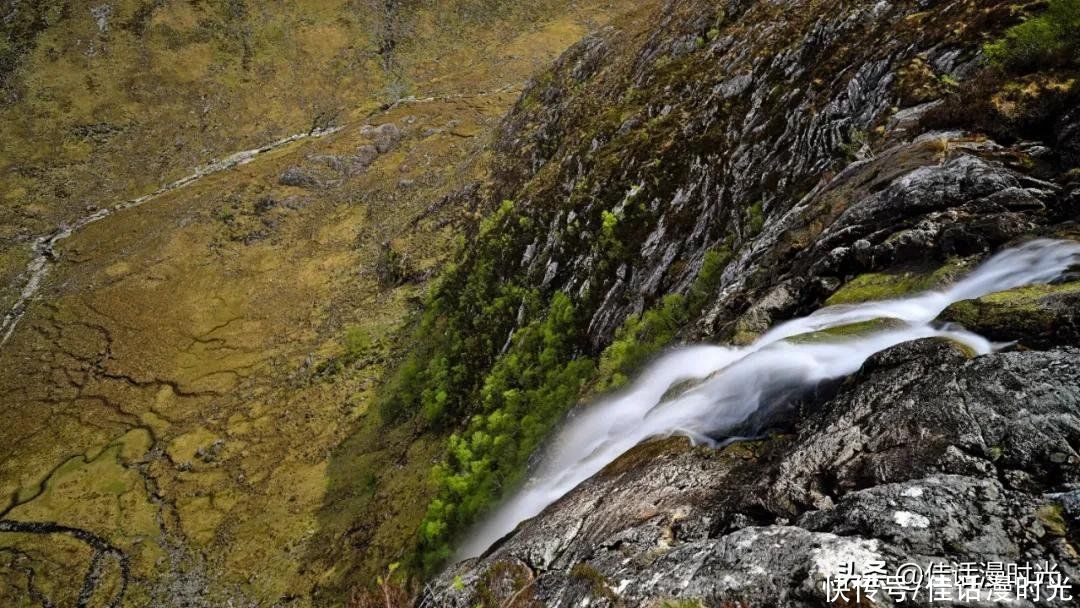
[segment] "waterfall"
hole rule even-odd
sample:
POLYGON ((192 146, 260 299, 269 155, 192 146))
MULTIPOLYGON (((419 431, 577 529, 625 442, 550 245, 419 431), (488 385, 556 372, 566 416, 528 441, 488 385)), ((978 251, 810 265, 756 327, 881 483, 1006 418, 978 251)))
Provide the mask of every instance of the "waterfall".
POLYGON ((473 530, 459 549, 458 558, 476 557, 523 521, 535 515, 645 439, 680 434, 707 444, 748 419, 753 414, 827 381, 853 373, 873 354, 898 344, 922 338, 941 337, 958 341, 980 354, 991 353, 995 346, 985 339, 962 329, 933 323, 941 312, 955 302, 1027 285, 1045 283, 1058 279, 1073 265, 1080 263, 1080 242, 1040 239, 997 254, 950 287, 896 299, 823 308, 810 315, 780 324, 746 347, 700 345, 678 349, 658 359, 624 392, 576 409, 543 453, 526 484, 473 530), (877 319, 895 319, 880 328, 849 337, 837 336, 807 341, 787 341, 794 336, 877 319), (662 400, 673 384, 696 379, 700 383, 670 400, 662 400))

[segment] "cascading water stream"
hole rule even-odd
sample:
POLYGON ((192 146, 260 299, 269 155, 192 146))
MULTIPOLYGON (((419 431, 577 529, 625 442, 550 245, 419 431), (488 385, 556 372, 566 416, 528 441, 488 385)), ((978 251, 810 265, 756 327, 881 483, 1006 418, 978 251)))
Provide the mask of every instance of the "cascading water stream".
POLYGON ((32 250, 33 256, 28 265, 25 273, 28 278, 13 306, 0 320, 0 348, 7 343, 30 302, 42 285, 50 263, 57 258, 56 246, 82 228, 100 221, 120 211, 141 206, 165 194, 187 186, 207 176, 250 163, 257 157, 303 139, 324 137, 340 131, 342 127, 315 128, 305 133, 295 134, 256 148, 235 153, 197 168, 193 173, 161 186, 153 192, 115 205, 94 210, 69 224, 63 224, 50 234, 36 238, 32 250))
POLYGON ((759 409, 774 407, 786 398, 857 371, 871 355, 898 344, 926 337, 945 337, 964 344, 979 354, 989 354, 995 346, 982 337, 956 328, 935 326, 931 323, 951 303, 1017 287, 1054 281, 1080 261, 1080 242, 1039 239, 999 253, 951 287, 898 299, 825 308, 805 317, 779 324, 748 347, 695 346, 679 349, 659 359, 624 393, 576 410, 545 451, 529 482, 475 529, 459 549, 458 558, 476 557, 524 520, 535 515, 639 443, 649 438, 680 434, 706 442, 745 421, 759 409), (795 343, 786 338, 877 319, 896 319, 886 328, 851 337, 835 337, 795 343), (669 401, 660 401, 675 383, 702 378, 700 384, 669 401))

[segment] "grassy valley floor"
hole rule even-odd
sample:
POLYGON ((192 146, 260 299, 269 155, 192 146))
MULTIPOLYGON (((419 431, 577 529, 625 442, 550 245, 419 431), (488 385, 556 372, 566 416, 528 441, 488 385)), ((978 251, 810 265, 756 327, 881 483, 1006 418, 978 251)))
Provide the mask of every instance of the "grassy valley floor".
POLYGON ((324 3, 288 3, 290 11, 248 7, 236 57, 219 55, 230 32, 204 32, 217 5, 167 3, 127 29, 140 4, 117 2, 103 31, 85 6, 75 6, 40 34, 19 69, 18 95, 2 107, 4 125, 21 125, 3 159, 5 304, 22 288, 30 239, 83 215, 88 207, 108 207, 158 187, 208 160, 311 127, 313 106, 297 101, 306 94, 331 94, 343 110, 330 122, 343 128, 327 137, 302 140, 89 225, 59 244, 43 285, 0 354, 1 446, 0 605, 54 605, 123 605, 334 605, 396 557, 412 537, 432 492, 426 476, 443 440, 406 426, 386 430, 368 408, 378 381, 398 349, 397 330, 480 213, 466 192, 485 189, 490 158, 485 150, 490 135, 533 71, 622 9, 620 2, 551 2, 479 16, 474 2, 439 10, 419 8, 392 23, 367 23, 345 2, 337 14, 324 3), (349 65, 349 79, 336 74, 344 50, 384 39, 397 26, 411 33, 392 53, 349 65), (118 134, 89 144, 69 136, 74 124, 105 124, 102 114, 130 121, 118 134), (198 91, 228 99, 228 113, 206 112, 206 127, 192 128, 198 91), (207 140, 173 147, 175 137, 197 134, 207 140), (151 77, 155 95, 131 99, 151 77), (74 76, 99 81, 93 88, 70 82, 74 76))

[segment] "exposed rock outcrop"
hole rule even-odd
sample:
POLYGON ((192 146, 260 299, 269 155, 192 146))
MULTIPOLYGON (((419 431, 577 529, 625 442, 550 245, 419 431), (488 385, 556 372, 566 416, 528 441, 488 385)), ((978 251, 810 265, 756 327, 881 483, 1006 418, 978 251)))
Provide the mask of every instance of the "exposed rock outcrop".
MULTIPOLYGON (((676 439, 643 445, 515 531, 480 560, 465 563, 445 573, 433 589, 433 596, 457 606, 469 606, 478 588, 498 590, 500 577, 527 571, 527 595, 544 606, 614 605, 631 606, 658 605, 669 599, 697 600, 707 605, 819 606, 826 604, 821 582, 846 562, 884 561, 891 572, 904 563, 1053 562, 1074 582, 1080 574, 1080 563, 1072 540, 1079 524, 1073 499, 1080 486, 1076 446, 1080 438, 1080 391, 1075 376, 1080 354, 1075 348, 1045 352, 1011 352, 970 359, 954 345, 934 340, 905 344, 877 355, 835 395, 806 403, 800 431, 718 451, 691 447, 676 439)), ((931 605, 925 592, 912 605, 931 605)), ((892 605, 885 599, 864 605, 892 605)), ((1072 605, 1064 599, 1047 605, 1072 605)))
POLYGON ((1072 282, 1059 285, 1037 286, 993 294, 974 300, 959 302, 949 307, 941 316, 942 320, 956 322, 989 338, 1000 341, 1016 341, 1028 347, 1045 348, 1055 345, 1080 344, 1080 283, 1072 282))
POLYGON ((976 8, 938 1, 929 12, 914 4, 858 3, 852 5, 787 3, 780 13, 766 6, 727 1, 720 9, 709 3, 672 3, 648 32, 612 32, 586 40, 565 55, 553 72, 537 80, 506 124, 499 145, 507 159, 502 168, 503 198, 523 199, 542 230, 526 256, 529 281, 583 296, 591 315, 589 334, 595 345, 605 344, 626 315, 645 309, 662 294, 687 289, 709 248, 727 247, 736 251, 714 309, 705 315, 699 334, 729 336, 739 331, 735 324, 748 307, 790 280, 795 282, 754 315, 749 330, 767 325, 771 318, 814 302, 820 295, 802 283, 814 264, 825 264, 816 274, 834 276, 884 266, 911 250, 926 258, 985 251, 1039 224, 1039 212, 1019 218, 1015 210, 1056 209, 1053 186, 1023 175, 994 159, 1024 152, 955 131, 921 135, 916 121, 891 121, 890 115, 914 87, 928 86, 910 74, 914 62, 935 77, 968 75, 975 64, 975 45, 967 41, 974 13, 986 20, 1006 8, 993 1, 976 8), (626 249, 620 254, 596 247, 605 210, 621 220, 613 233, 626 249), (965 31, 942 44, 942 31, 965 31), (852 42, 873 38, 874 46, 852 42))
POLYGON ((310 188, 318 185, 318 180, 316 176, 301 167, 295 166, 287 168, 280 176, 278 181, 281 185, 304 188, 310 188))
MULTIPOLYGON (((1013 10, 999 2, 751 4, 735 0, 724 3, 671 2, 641 29, 610 30, 584 40, 532 84, 502 128, 495 198, 516 204, 499 259, 478 261, 478 276, 540 291, 570 294, 585 326, 581 355, 600 354, 627 318, 654 307, 665 294, 688 293, 709 252, 720 253, 725 265, 719 287, 681 339, 748 343, 779 321, 810 312, 865 273, 909 272, 914 278, 885 295, 863 290, 869 300, 947 283, 972 262, 1013 242, 1041 234, 1075 238, 1080 199, 1075 170, 1075 110, 1037 119, 1055 130, 1030 130, 1044 141, 1025 141, 1019 111, 1002 128, 977 131, 958 116, 950 91, 957 81, 982 77, 978 35, 999 31, 1013 10)), ((1080 573, 1075 540, 1080 397, 1074 287, 1059 285, 957 304, 942 316, 998 340, 1019 341, 1023 349, 972 359, 959 348, 938 341, 902 345, 873 357, 853 379, 803 403, 781 423, 789 433, 715 452, 668 440, 642 445, 511 534, 479 560, 452 566, 438 578, 430 596, 453 605, 658 605, 682 598, 712 606, 817 606, 827 604, 820 583, 843 562, 885 561, 892 570, 906 562, 1053 562, 1074 582, 1080 573)))

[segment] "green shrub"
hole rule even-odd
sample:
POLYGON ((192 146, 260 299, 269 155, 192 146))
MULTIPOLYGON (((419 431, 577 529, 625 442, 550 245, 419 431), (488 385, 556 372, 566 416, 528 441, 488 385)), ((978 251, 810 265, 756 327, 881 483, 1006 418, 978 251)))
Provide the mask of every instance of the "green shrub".
POLYGON ((641 314, 629 317, 617 331, 613 341, 600 355, 599 372, 595 387, 599 393, 620 388, 649 360, 671 343, 678 333, 690 320, 701 312, 718 289, 723 270, 732 257, 730 247, 726 244, 720 249, 707 252, 697 276, 687 295, 673 294, 663 297, 659 305, 641 314))
POLYGON ((372 340, 370 335, 363 327, 355 325, 351 325, 346 328, 344 340, 345 352, 347 358, 354 360, 362 356, 372 345, 372 340))
POLYGON ((1009 29, 1003 38, 984 46, 984 51, 991 64, 1004 68, 1017 71, 1080 63, 1080 0, 1051 0, 1045 12, 1009 29))
POLYGON ((747 209, 747 226, 750 236, 754 236, 760 233, 764 226, 763 201, 758 200, 747 209))
POLYGON ((515 485, 528 459, 552 427, 577 400, 595 367, 589 358, 574 358, 577 329, 573 306, 568 296, 558 291, 552 299, 546 316, 525 326, 516 332, 507 351, 499 357, 483 380, 478 413, 471 417, 465 430, 449 437, 446 459, 433 468, 432 479, 437 488, 437 498, 431 502, 419 531, 418 566, 428 572, 450 555, 450 541, 503 494, 504 489, 515 485))
POLYGON ((426 299, 420 316, 411 335, 408 354, 381 390, 377 408, 384 423, 397 423, 420 413, 428 428, 439 430, 461 419, 469 404, 476 401, 483 374, 490 369, 515 324, 519 311, 530 319, 537 314, 539 303, 537 292, 499 279, 509 273, 505 267, 517 260, 506 260, 505 252, 515 249, 517 241, 530 236, 526 230, 529 224, 511 220, 514 204, 506 200, 497 211, 482 222, 469 259, 460 266, 447 268, 426 299))
POLYGON ((663 298, 659 306, 628 318, 616 331, 615 340, 602 352, 599 371, 600 379, 595 388, 600 392, 619 389, 629 381, 630 375, 671 342, 677 333, 687 322, 686 299, 683 295, 673 294, 663 298))
POLYGON ((602 224, 602 234, 605 238, 612 239, 614 238, 614 232, 619 220, 617 215, 609 211, 605 210, 601 212, 602 224))

